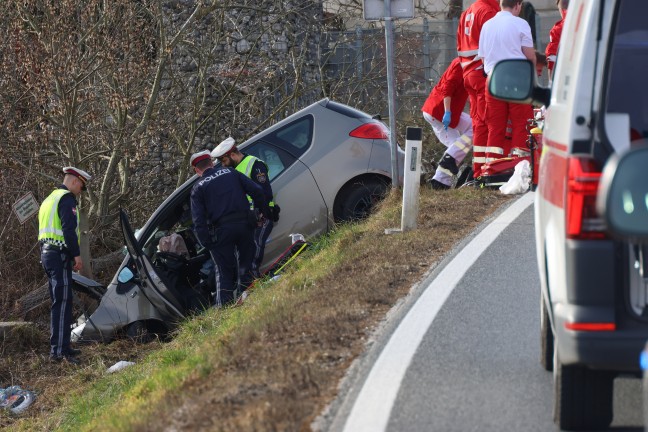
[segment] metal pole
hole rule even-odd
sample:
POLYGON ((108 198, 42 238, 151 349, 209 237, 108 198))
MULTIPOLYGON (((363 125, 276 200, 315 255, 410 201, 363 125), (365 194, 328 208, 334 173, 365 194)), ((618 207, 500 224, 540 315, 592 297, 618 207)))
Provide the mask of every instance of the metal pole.
POLYGON ((386 65, 387 69, 388 100, 389 112, 390 143, 392 152, 391 164, 392 184, 392 188, 397 188, 399 184, 398 157, 396 137, 395 104, 396 104, 394 91, 393 54, 393 23, 391 15, 391 0, 384 0, 385 22, 386 65))
POLYGON ((429 23, 427 18, 424 18, 423 23, 423 64, 424 70, 425 88, 426 90, 430 88, 431 80, 431 72, 430 49, 430 38, 429 23))

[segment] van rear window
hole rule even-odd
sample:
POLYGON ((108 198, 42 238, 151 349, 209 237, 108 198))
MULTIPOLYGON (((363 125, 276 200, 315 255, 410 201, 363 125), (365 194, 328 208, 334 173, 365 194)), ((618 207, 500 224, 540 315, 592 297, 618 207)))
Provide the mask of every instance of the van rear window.
POLYGON ((625 0, 617 2, 618 6, 612 42, 610 61, 608 65, 608 78, 605 110, 606 114, 605 125, 607 134, 615 151, 619 151, 642 142, 648 142, 648 27, 645 20, 648 15, 648 2, 644 0, 625 0))

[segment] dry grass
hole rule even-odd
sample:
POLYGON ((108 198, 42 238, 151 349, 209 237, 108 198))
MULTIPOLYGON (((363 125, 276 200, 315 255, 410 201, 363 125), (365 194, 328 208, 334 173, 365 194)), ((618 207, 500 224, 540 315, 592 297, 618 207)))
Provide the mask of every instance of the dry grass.
MULTIPOLYGON (((509 198, 496 191, 465 189, 437 192, 422 188, 417 230, 390 236, 384 235, 384 229, 400 225, 400 197, 395 194, 387 198, 381 210, 366 223, 341 227, 319 251, 314 251, 277 283, 260 286, 243 307, 227 312, 214 311, 196 318, 172 344, 165 344, 162 350, 178 349, 201 327, 218 327, 220 322, 235 323, 206 340, 196 350, 207 362, 181 380, 179 387, 168 391, 157 389, 150 394, 140 389, 121 403, 109 404, 105 415, 86 428, 91 429, 100 424, 111 430, 207 430, 294 431, 309 430, 314 419, 336 395, 339 382, 349 365, 363 350, 372 331, 398 299, 406 295, 411 287, 457 243, 509 198)), ((1 426, 55 429, 63 416, 55 410, 75 388, 86 388, 101 376, 101 371, 118 360, 142 360, 147 353, 161 348, 160 344, 137 345, 124 341, 86 348, 84 355, 89 365, 77 370, 49 366, 42 361, 46 341, 36 339, 29 350, 15 353, 13 362, 0 360, 0 380, 15 376, 15 383, 38 391, 38 398, 26 421, 19 421, 5 414, 0 415, 1 426)))

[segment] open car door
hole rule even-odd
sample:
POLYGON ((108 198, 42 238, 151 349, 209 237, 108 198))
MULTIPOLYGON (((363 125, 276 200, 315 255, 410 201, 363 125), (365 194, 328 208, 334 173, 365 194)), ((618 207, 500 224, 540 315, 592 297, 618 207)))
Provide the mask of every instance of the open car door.
POLYGON ((170 288, 166 286, 164 282, 153 266, 150 260, 143 252, 134 234, 128 218, 124 211, 120 209, 120 221, 126 247, 128 252, 135 263, 142 293, 146 296, 152 305, 159 311, 161 316, 170 320, 176 320, 184 318, 184 307, 170 288))

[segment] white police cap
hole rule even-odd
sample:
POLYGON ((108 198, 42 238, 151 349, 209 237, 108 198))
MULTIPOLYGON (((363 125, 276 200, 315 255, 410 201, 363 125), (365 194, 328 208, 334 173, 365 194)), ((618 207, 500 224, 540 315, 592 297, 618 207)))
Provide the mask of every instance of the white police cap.
POLYGON ((207 150, 203 150, 205 151, 198 152, 193 154, 190 159, 190 164, 194 167, 200 162, 207 159, 211 160, 211 156, 209 151, 207 150))
POLYGON ((211 153, 211 158, 219 158, 231 151, 235 145, 235 141, 233 137, 228 137, 217 146, 211 153))

